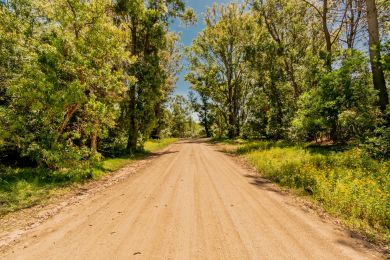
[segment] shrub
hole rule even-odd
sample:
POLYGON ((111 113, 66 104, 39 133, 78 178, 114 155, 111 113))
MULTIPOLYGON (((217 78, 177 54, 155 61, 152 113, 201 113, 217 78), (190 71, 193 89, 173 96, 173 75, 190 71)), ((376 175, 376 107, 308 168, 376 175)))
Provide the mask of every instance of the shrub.
POLYGON ((390 159, 390 127, 383 127, 379 128, 374 131, 375 135, 375 136, 372 137, 367 139, 367 140, 363 146, 366 152, 372 157, 378 159, 390 159))

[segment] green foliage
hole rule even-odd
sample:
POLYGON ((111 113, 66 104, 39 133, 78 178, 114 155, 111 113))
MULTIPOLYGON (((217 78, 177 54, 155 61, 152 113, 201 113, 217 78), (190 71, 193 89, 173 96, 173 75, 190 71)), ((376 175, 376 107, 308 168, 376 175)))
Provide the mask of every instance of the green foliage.
POLYGON ((131 2, 125 1, 118 1, 115 6, 118 18, 125 27, 129 29, 129 36, 128 44, 130 53, 137 58, 134 64, 125 64, 124 68, 127 74, 133 75, 138 79, 134 84, 128 83, 127 95, 121 104, 121 120, 119 125, 121 129, 127 133, 127 137, 126 152, 131 154, 137 149, 142 150, 144 141, 150 136, 159 137, 162 130, 163 104, 166 102, 175 82, 175 75, 178 68, 177 64, 180 57, 177 48, 178 36, 172 33, 168 33, 168 29, 169 19, 179 17, 185 20, 194 19, 193 14, 190 10, 186 10, 182 1, 174 0, 176 1, 135 1, 131 2))
MULTIPOLYGON (((253 16, 245 14, 245 5, 232 4, 222 5, 218 10, 216 5, 208 9, 205 20, 207 26, 197 37, 194 41, 192 46, 186 51, 190 62, 190 71, 186 78, 192 85, 192 89, 198 92, 202 98, 207 98, 209 103, 213 103, 218 114, 213 117, 219 117, 223 123, 217 120, 220 133, 226 131, 230 137, 236 137, 240 135, 240 131, 242 124, 246 117, 245 108, 250 91, 251 79, 248 68, 249 64, 245 58, 245 48, 252 43, 254 22, 253 16)), ((204 115, 200 115, 203 121, 205 119, 204 115)), ((197 112, 204 113, 204 109, 197 112)), ((204 131, 209 132, 210 128, 204 131)))
MULTIPOLYGON (((192 10, 186 10, 181 0, 155 1, 120 1, 100 0, 86 1, 70 0, 38 1, 24 0, 0 1, 0 160, 0 205, 2 213, 30 206, 51 196, 59 186, 77 183, 99 176, 107 169, 115 169, 130 159, 104 161, 104 157, 122 157, 127 154, 129 145, 134 143, 142 150, 153 131, 157 129, 154 137, 161 137, 166 114, 166 103, 173 87, 180 57, 177 46, 178 36, 168 31, 169 20, 178 17, 191 24, 196 18, 192 10), (37 168, 17 168, 25 165, 37 168)), ((152 150, 167 145, 171 141, 163 141, 153 146, 152 150)))
POLYGON ((146 142, 144 148, 146 152, 153 152, 159 150, 160 150, 177 141, 179 139, 175 138, 166 138, 162 139, 156 140, 151 140, 146 142))
POLYGON ((177 137, 181 138, 188 137, 193 137, 197 135, 198 128, 197 123, 193 120, 192 115, 192 110, 190 102, 182 96, 176 95, 171 102, 170 127, 169 129, 172 137, 177 137))
MULTIPOLYGON (((267 1, 252 1, 251 9, 244 5, 228 4, 209 8, 206 17, 206 28, 201 32, 187 51, 190 63, 190 69, 186 78, 201 98, 205 97, 209 104, 207 113, 215 118, 207 128, 217 130, 219 136, 226 135, 234 137, 302 140, 307 141, 343 143, 363 141, 367 136, 372 136, 375 128, 383 124, 377 102, 379 94, 374 90, 368 58, 364 51, 355 46, 360 33, 349 31, 362 27, 360 18, 354 18, 358 2, 351 2, 351 6, 335 4, 324 9, 316 3, 309 5, 307 1, 291 0, 271 0, 267 1), (350 18, 351 27, 340 21, 339 13, 344 13, 350 18)), ((381 62, 387 76, 387 43, 380 49, 383 53, 381 62)), ((204 110, 197 110, 200 119, 204 121, 204 110)))
POLYGON ((320 79, 319 86, 310 90, 302 95, 298 103, 298 110, 292 124, 292 134, 299 139, 308 140, 318 139, 322 136, 328 135, 334 141, 346 141, 355 138, 361 137, 375 127, 377 115, 374 107, 375 93, 370 81, 369 73, 366 60, 361 53, 355 51, 351 52, 346 52, 346 58, 342 59, 340 68, 324 74, 320 79))
POLYGON ((123 82, 126 78, 132 80, 124 75, 119 65, 125 62, 131 62, 130 56, 125 52, 124 34, 113 24, 113 20, 105 10, 110 6, 110 1, 100 0, 93 3, 73 1, 55 1, 52 5, 44 6, 38 1, 31 7, 40 11, 40 15, 50 22, 45 23, 41 20, 35 20, 34 29, 28 43, 28 53, 20 70, 10 81, 5 94, 8 102, 3 120, 7 132, 12 134, 3 135, 6 142, 16 146, 22 154, 30 157, 43 166, 60 169, 73 161, 82 161, 89 158, 90 150, 87 146, 91 139, 104 136, 109 128, 113 126, 119 114, 115 107, 125 91, 123 82))
POLYGON ((375 129, 374 134, 374 136, 368 138, 363 144, 363 148, 370 156, 374 158, 383 160, 384 159, 390 159, 390 127, 387 127, 383 126, 383 127, 375 129))
POLYGON ((213 125, 214 117, 212 108, 213 104, 210 102, 209 98, 206 93, 204 93, 198 90, 199 97, 200 101, 197 100, 199 99, 195 96, 194 92, 190 92, 189 95, 189 101, 191 104, 192 109, 198 114, 200 122, 199 123, 203 126, 204 130, 204 136, 209 137, 211 137, 213 133, 211 127, 213 125))
POLYGON ((21 209, 31 207, 35 205, 45 203, 51 198, 62 195, 73 187, 76 187, 81 184, 92 179, 97 179, 105 174, 119 169, 140 159, 144 158, 150 153, 160 150, 177 141, 177 139, 171 138, 152 141, 145 142, 145 152, 139 153, 132 157, 111 158, 105 159, 92 165, 82 167, 75 167, 72 162, 68 162, 68 168, 63 168, 59 170, 52 170, 44 168, 15 168, 0 166, 0 216, 21 209))
POLYGON ((58 170, 77 164, 81 169, 90 167, 100 160, 100 151, 105 155, 123 155, 133 143, 141 149, 153 130, 161 128, 164 107, 173 86, 180 56, 177 47, 178 36, 168 31, 169 19, 176 16, 188 21, 195 20, 193 12, 186 10, 183 2, 178 0, 161 2, 147 1, 121 1, 97 0, 91 1, 59 0, 51 1, 49 5, 44 1, 21 1, 11 0, 0 5, 2 21, 0 28, 0 128, 0 152, 17 151, 20 156, 26 156, 38 163, 40 167, 58 170))

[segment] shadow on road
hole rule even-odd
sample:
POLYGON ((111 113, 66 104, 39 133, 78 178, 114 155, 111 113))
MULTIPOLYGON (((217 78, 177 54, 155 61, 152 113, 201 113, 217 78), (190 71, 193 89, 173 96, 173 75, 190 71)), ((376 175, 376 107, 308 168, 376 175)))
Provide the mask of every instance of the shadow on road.
POLYGON ((271 181, 262 177, 248 174, 243 176, 251 180, 250 181, 249 183, 257 187, 257 188, 265 190, 274 192, 279 194, 283 195, 285 194, 278 189, 274 187, 273 186, 271 181))
POLYGON ((170 150, 166 151, 154 152, 148 153, 147 157, 151 158, 155 158, 160 157, 165 155, 178 153, 178 151, 174 150, 176 151, 168 151, 170 150))
POLYGON ((181 139, 178 143, 194 144, 209 143, 210 138, 193 138, 189 139, 181 139))

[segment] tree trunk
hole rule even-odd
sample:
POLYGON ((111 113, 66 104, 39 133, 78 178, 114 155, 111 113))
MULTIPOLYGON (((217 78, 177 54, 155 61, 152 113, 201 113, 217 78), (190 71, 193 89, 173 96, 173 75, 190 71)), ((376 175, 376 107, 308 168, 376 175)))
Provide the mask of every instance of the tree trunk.
POLYGON ((295 78, 294 69, 294 67, 291 61, 290 65, 289 62, 285 57, 284 60, 285 69, 288 75, 290 81, 293 87, 294 95, 294 100, 297 101, 301 93, 301 91, 299 86, 295 78))
POLYGON ((380 62, 381 57, 380 50, 380 42, 378 24, 377 12, 375 0, 366 0, 367 10, 368 32, 369 36, 370 58, 373 80, 374 87, 379 93, 379 98, 378 105, 383 113, 386 109, 387 105, 389 104, 389 100, 383 69, 380 62))
POLYGON ((229 113, 229 118, 228 133, 228 137, 230 138, 234 138, 236 137, 235 130, 235 125, 234 116, 232 112, 229 113))
POLYGON ((155 105, 154 113, 156 120, 157 118, 157 123, 153 130, 152 129, 151 135, 150 135, 152 139, 160 139, 161 137, 162 125, 163 125, 161 117, 162 117, 162 110, 161 106, 162 106, 160 102, 155 105))
POLYGON ((207 139, 208 137, 212 137, 211 136, 209 128, 208 123, 205 123, 204 127, 205 129, 207 139))
POLYGON ((132 155, 136 150, 137 146, 138 132, 136 120, 136 85, 132 85, 130 89, 130 96, 129 113, 130 121, 128 133, 127 151, 132 155))
POLYGON ((325 65, 328 70, 331 71, 332 67, 332 47, 331 36, 328 27, 327 22, 328 6, 328 2, 327 0, 323 0, 322 20, 322 23, 324 34, 326 45, 326 50, 325 65))
POLYGON ((73 116, 78 110, 81 106, 80 104, 75 104, 68 108, 68 109, 66 113, 65 117, 58 130, 58 133, 55 141, 56 143, 61 136, 70 120, 73 116))
MULTIPOLYGON (((127 150, 130 155, 134 154, 136 150, 137 146, 138 132, 136 120, 136 84, 135 84, 131 86, 130 85, 129 96, 129 127, 128 131, 127 150)), ((131 51, 132 55, 137 56, 138 53, 137 48, 138 37, 137 36, 137 21, 135 17, 132 17, 131 21, 132 23, 131 33, 132 49, 131 51)))
POLYGON ((333 142, 335 144, 339 141, 338 134, 337 124, 338 118, 337 116, 330 118, 331 122, 329 123, 331 124, 330 131, 330 138, 333 142))
POLYGON ((96 131, 92 133, 91 140, 91 152, 92 154, 96 154, 97 150, 97 135, 96 131))
POLYGON ((234 103, 234 91, 232 81, 232 73, 230 72, 230 68, 228 68, 227 78, 228 92, 228 114, 229 112, 228 119, 228 137, 230 138, 234 138, 236 137, 235 128, 236 123, 235 118, 234 112, 235 108, 234 103))
POLYGON ((202 98, 204 105, 203 103, 203 108, 204 120, 203 120, 205 132, 206 133, 206 137, 211 137, 210 130, 209 121, 208 108, 207 101, 203 98, 202 98))
POLYGON ((204 93, 200 93, 201 101, 202 103, 200 108, 203 112, 203 120, 202 118, 204 128, 206 135, 206 137, 211 137, 210 128, 209 113, 209 109, 208 98, 204 93))

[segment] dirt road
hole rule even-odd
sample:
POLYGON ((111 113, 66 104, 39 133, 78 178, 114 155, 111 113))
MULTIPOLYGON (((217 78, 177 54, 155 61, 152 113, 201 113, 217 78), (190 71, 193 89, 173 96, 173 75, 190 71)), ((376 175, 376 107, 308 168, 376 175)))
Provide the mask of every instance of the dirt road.
POLYGON ((296 201, 291 197, 280 192, 272 185, 243 168, 226 155, 217 151, 215 147, 200 141, 183 141, 173 145, 162 153, 150 164, 144 167, 135 175, 75 205, 69 207, 45 223, 29 232, 12 248, 0 255, 2 259, 178 259, 365 259, 374 258, 373 252, 363 247, 359 241, 350 237, 338 227, 295 205, 296 201))

